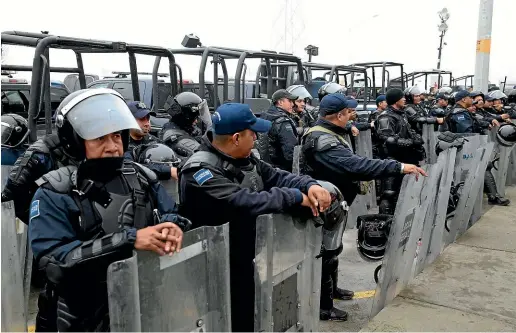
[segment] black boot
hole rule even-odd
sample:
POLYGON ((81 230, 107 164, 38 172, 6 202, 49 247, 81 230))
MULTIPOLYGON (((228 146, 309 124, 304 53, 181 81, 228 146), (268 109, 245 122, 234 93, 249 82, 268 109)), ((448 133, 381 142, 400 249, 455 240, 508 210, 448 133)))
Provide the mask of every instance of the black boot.
POLYGON ((484 191, 487 195, 488 197, 488 203, 492 205, 498 205, 505 206, 509 205, 510 201, 510 200, 507 199, 498 194, 495 180, 490 170, 486 170, 485 174, 484 185, 484 191))
POLYGON ((330 310, 325 310, 321 309, 320 312, 320 320, 327 321, 327 320, 338 321, 346 321, 348 317, 348 313, 346 311, 340 310, 334 307, 330 310))
POLYGON ((333 291, 333 299, 347 300, 351 300, 354 296, 354 292, 349 290, 342 289, 337 286, 338 282, 338 258, 336 258, 337 264, 334 271, 331 272, 332 277, 333 291))

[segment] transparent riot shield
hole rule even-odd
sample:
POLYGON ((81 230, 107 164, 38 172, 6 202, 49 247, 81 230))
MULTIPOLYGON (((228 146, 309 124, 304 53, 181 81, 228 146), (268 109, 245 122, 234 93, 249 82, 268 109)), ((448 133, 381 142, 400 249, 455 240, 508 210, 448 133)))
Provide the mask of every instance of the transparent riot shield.
POLYGON ((3 190, 5 186, 10 172, 13 168, 13 166, 9 165, 10 166, 4 165, 2 165, 1 168, 1 190, 3 190))
POLYGON ((439 133, 434 131, 434 124, 424 124, 422 131, 422 136, 424 143, 424 148, 426 153, 426 157, 425 164, 431 164, 436 163, 437 159, 436 149, 437 139, 437 134, 439 133))
MULTIPOLYGON (((361 131, 355 139, 356 154, 362 156, 370 158, 374 157, 373 156, 372 151, 372 147, 371 130, 361 131)), ((365 202, 368 210, 377 206, 376 195, 376 190, 375 181, 370 182, 364 182, 364 185, 367 184, 367 192, 364 196, 365 202)))
POLYGON ((281 214, 269 214, 258 216, 256 224, 255 290, 255 331, 281 332, 290 331, 318 331, 321 273, 321 259, 315 259, 321 250, 322 236, 322 228, 316 228, 313 219, 305 220, 281 214))
POLYGON ((173 199, 176 203, 180 203, 179 197, 178 186, 178 181, 172 178, 171 179, 163 181, 161 181, 162 186, 164 187, 166 191, 173 199))
POLYGON ((492 142, 478 148, 472 156, 472 163, 468 173, 464 180, 464 183, 458 204, 454 216, 449 225, 450 231, 446 240, 447 244, 452 243, 471 226, 470 219, 473 213, 474 207, 478 205, 479 194, 482 193, 483 185, 484 173, 491 156, 495 144, 492 142))
POLYGON ((509 161, 507 176, 506 181, 506 186, 511 186, 516 185, 516 149, 512 149, 510 154, 509 161))
POLYGON ((24 291, 23 264, 20 255, 20 249, 17 238, 15 215, 13 201, 2 203, 1 210, 1 266, 2 270, 1 285, 1 300, 2 304, 1 313, 1 328, 3 332, 27 332, 27 312, 26 301, 24 291))
POLYGON ((437 173, 438 181, 435 183, 436 187, 436 191, 428 191, 427 186, 430 184, 425 184, 425 189, 430 196, 426 198, 422 197, 421 201, 429 200, 429 204, 423 224, 423 228, 417 256, 416 266, 414 272, 414 277, 421 273, 424 268, 435 260, 442 250, 442 245, 443 233, 445 229, 445 222, 448 203, 453 176, 453 168, 455 161, 457 148, 450 148, 440 154, 437 159, 436 163, 437 167, 434 166, 430 171, 432 174, 437 173))
POLYGON ((382 265, 382 274, 377 287, 371 315, 375 316, 386 305, 396 297, 399 293, 410 281, 414 275, 418 256, 421 249, 423 226, 430 202, 435 199, 441 175, 444 165, 437 164, 423 166, 429 177, 419 177, 418 181, 414 175, 408 175, 404 177, 399 195, 382 265))
POLYGON ((302 146, 298 145, 294 147, 293 156, 293 160, 292 173, 296 175, 300 175, 301 171, 300 169, 301 157, 301 150, 302 146))
POLYGON ((143 331, 166 332, 178 331, 183 332, 226 332, 231 331, 229 267, 229 224, 215 227, 201 227, 183 234, 183 249, 172 256, 159 256, 149 251, 136 251, 131 258, 113 263, 109 266, 107 281, 111 332, 132 332, 143 331))
POLYGON ((505 196, 505 191, 506 181, 508 177, 509 172, 509 168, 512 151, 514 146, 507 147, 499 144, 495 137, 499 127, 496 127, 489 131, 489 142, 492 142, 496 145, 494 145, 493 153, 491 157, 491 161, 493 165, 491 171, 495 179, 498 194, 505 196))

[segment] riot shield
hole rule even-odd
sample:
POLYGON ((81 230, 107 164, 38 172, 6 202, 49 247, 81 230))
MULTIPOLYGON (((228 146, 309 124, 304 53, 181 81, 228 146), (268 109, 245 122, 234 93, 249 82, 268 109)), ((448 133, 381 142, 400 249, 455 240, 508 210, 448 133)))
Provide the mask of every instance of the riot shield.
MULTIPOLYGON (((424 220, 421 238, 421 242, 418 244, 419 248, 417 255, 416 265, 413 277, 417 276, 426 266, 435 260, 442 250, 442 242, 449 197, 453 174, 453 168, 455 161, 457 148, 450 148, 440 154, 437 159, 436 163, 438 167, 434 167, 429 171, 432 173, 437 172, 438 181, 434 183, 436 187, 436 191, 430 191, 427 198, 421 197, 422 202, 429 200, 429 206, 424 220)), ((427 190, 429 183, 426 183, 424 189, 427 190)))
POLYGON ((171 179, 163 181, 161 181, 162 186, 163 186, 168 194, 172 197, 174 201, 178 204, 180 203, 179 197, 178 186, 178 181, 172 178, 171 179))
POLYGON ((293 160, 292 173, 296 175, 300 175, 301 173, 300 167, 301 159, 301 150, 302 146, 298 145, 294 147, 293 156, 293 160))
POLYGON ((212 332, 231 331, 229 267, 229 224, 215 227, 201 227, 183 234, 183 249, 172 256, 160 256, 147 251, 136 251, 131 258, 113 263, 109 266, 107 281, 111 332, 130 332, 143 331, 166 332, 178 331, 187 332, 212 332))
POLYGON ((437 159, 436 149, 437 139, 436 137, 438 133, 434 132, 434 124, 424 124, 422 131, 422 136, 424 143, 424 148, 426 152, 426 161, 425 159, 426 164, 431 164, 436 163, 437 159))
POLYGON ((506 186, 511 186, 516 185, 516 149, 512 149, 510 154, 509 161, 507 176, 506 181, 506 186))
POLYGON ((17 240, 14 206, 12 201, 2 203, 1 212, 1 255, 2 259, 1 264, 2 268, 1 289, 1 300, 2 304, 1 315, 1 328, 3 332, 27 332, 27 310, 24 294, 22 261, 20 257, 20 247, 17 240))
POLYGON ((321 259, 315 259, 321 250, 322 238, 322 228, 316 228, 313 219, 304 220, 281 214, 260 215, 256 222, 255 293, 255 332, 268 331, 280 332, 291 331, 318 331, 321 275, 321 259))
MULTIPOLYGON (((372 151, 372 147, 371 130, 365 131, 360 131, 359 135, 355 138, 356 154, 364 157, 371 158, 373 157, 372 151)), ((367 209, 375 208, 377 206, 376 195, 376 190, 375 181, 370 181, 372 182, 363 183, 367 184, 367 192, 364 196, 365 201, 367 209)))
POLYGON ((10 172, 13 168, 13 166, 9 165, 2 165, 1 168, 1 190, 3 191, 4 188, 6 184, 10 172))
POLYGON ((494 143, 491 142, 477 149, 472 157, 472 165, 465 179, 460 198, 453 218, 449 226, 450 231, 446 240, 447 244, 454 242, 456 238, 463 234, 470 225, 470 217, 472 216, 474 207, 479 197, 480 192, 483 187, 484 172, 485 171, 494 147, 494 143))
POLYGON ((420 177, 418 181, 412 174, 404 177, 399 195, 382 265, 382 274, 377 287, 371 315, 375 316, 386 305, 396 297, 399 293, 410 281, 415 273, 418 255, 421 249, 423 226, 430 202, 435 200, 436 194, 444 164, 424 165, 429 177, 420 177))
MULTIPOLYGON (((477 198, 474 205, 472 214, 470 218, 469 225, 470 226, 477 222, 481 218, 483 210, 484 186, 480 186, 478 190, 477 198)), ((486 135, 480 135, 479 138, 480 143, 480 147, 481 147, 487 144, 490 138, 486 135)), ((482 178, 478 181, 482 184, 484 184, 485 176, 485 169, 484 172, 482 172, 478 175, 482 178)), ((494 149, 490 157, 488 157, 489 161, 492 161, 495 155, 494 149)))
MULTIPOLYGON (((430 237, 424 262, 424 267, 429 265, 439 256, 443 249, 443 235, 445 231, 445 226, 451 187, 453 179, 454 166, 457 154, 457 148, 450 148, 440 154, 446 154, 448 155, 443 162, 445 166, 441 175, 436 201, 431 204, 425 219, 425 229, 431 224, 430 237)), ((437 164, 441 163, 441 156, 439 156, 437 164)), ((422 271, 421 266, 417 271, 422 271)), ((424 230, 424 234, 428 231, 424 230)))
POLYGON ((506 181, 508 177, 509 173, 508 168, 509 170, 510 161, 513 149, 514 146, 508 147, 499 144, 495 137, 499 127, 495 127, 495 128, 489 131, 489 141, 495 143, 493 153, 491 157, 491 162, 493 163, 493 167, 491 171, 495 179, 498 194, 505 196, 505 189, 506 181))

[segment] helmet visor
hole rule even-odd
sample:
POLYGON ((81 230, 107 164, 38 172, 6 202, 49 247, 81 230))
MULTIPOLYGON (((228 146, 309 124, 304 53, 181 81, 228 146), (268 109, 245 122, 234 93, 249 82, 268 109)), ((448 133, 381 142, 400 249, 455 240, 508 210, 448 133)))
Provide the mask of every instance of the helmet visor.
POLYGON ((132 129, 141 130, 133 116, 126 103, 122 98, 112 94, 104 94, 90 97, 80 102, 71 109, 66 115, 66 117, 78 135, 85 140, 90 140, 98 138, 108 134, 117 132, 128 129, 132 129))
POLYGON ((313 98, 311 95, 304 86, 300 85, 298 85, 286 90, 288 91, 292 94, 299 97, 297 98, 299 99, 303 99, 303 100, 307 99, 312 100, 313 98))

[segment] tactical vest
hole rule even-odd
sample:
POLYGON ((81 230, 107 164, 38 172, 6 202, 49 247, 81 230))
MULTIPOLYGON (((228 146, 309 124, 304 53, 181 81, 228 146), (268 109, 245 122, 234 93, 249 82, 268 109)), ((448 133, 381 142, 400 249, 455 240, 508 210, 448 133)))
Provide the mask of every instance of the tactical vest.
POLYGON ((181 129, 177 128, 170 128, 163 131, 162 137, 162 141, 179 155, 183 157, 188 157, 192 155, 196 151, 200 145, 192 136, 185 131, 181 129))
POLYGON ((229 179, 235 183, 239 184, 243 188, 247 188, 257 192, 262 191, 264 187, 262 178, 258 171, 256 163, 252 163, 252 167, 247 170, 235 166, 228 161, 223 160, 221 157, 214 153, 206 151, 198 151, 192 155, 181 169, 181 173, 193 168, 200 168, 204 167, 210 169, 221 172, 229 179))
MULTIPOLYGON (((344 136, 338 134, 320 125, 316 125, 308 130, 304 137, 313 132, 322 132, 332 136, 333 137, 337 138, 338 141, 347 148, 353 153, 351 144, 347 142, 344 136)), ((359 194, 363 195, 368 193, 369 188, 372 182, 370 181, 359 181, 358 184, 360 188, 359 190, 359 194)), ((315 146, 315 151, 322 151, 324 143, 318 141, 323 137, 319 137, 317 142, 315 146)), ((357 184, 357 181, 352 183, 357 184)), ((307 165, 304 162, 303 165, 307 165)), ((336 146, 336 144, 331 144, 334 145, 336 146)))
POLYGON ((81 184, 77 184, 77 166, 68 166, 49 172, 35 182, 38 186, 49 189, 55 192, 70 195, 80 210, 80 215, 74 228, 77 229, 80 240, 89 240, 93 237, 100 234, 107 234, 119 231, 124 225, 140 229, 154 224, 154 208, 156 204, 150 195, 151 191, 151 182, 158 180, 151 171, 145 167, 136 163, 125 162, 122 169, 121 174, 107 184, 100 184, 89 179, 83 180, 81 184), (108 192, 105 188, 118 187, 117 191, 108 192))
MULTIPOLYGON (((283 154, 281 150, 281 143, 277 141, 277 137, 270 135, 271 131, 267 132, 269 133, 260 134, 258 139, 261 141, 257 144, 255 142, 255 147, 259 152, 262 157, 262 160, 275 166, 279 166, 279 163, 282 159, 283 154)), ((273 126, 281 126, 282 123, 287 122, 292 128, 293 133, 296 135, 298 134, 298 130, 296 125, 293 120, 283 115, 278 117, 271 121, 273 126)))

